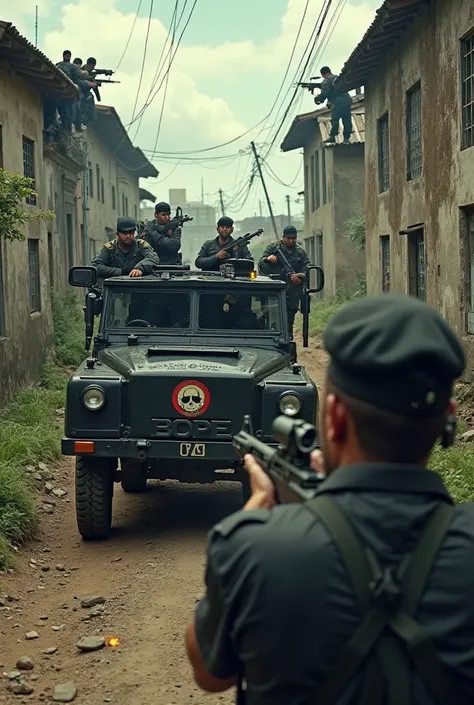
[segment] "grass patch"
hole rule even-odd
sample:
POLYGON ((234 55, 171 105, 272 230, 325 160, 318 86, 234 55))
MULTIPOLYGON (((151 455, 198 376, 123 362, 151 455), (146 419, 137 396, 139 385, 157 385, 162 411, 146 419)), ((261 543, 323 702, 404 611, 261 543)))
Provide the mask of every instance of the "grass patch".
POLYGON ((73 291, 53 299, 53 318, 55 342, 55 357, 45 365, 39 386, 19 392, 8 406, 2 410, 2 424, 0 428, 0 569, 6 569, 13 564, 13 546, 17 546, 35 535, 38 519, 35 500, 36 484, 33 473, 27 471, 28 466, 36 467, 39 462, 53 462, 60 457, 60 441, 63 430, 63 416, 57 411, 63 407, 67 382, 70 372, 66 366, 77 366, 85 357, 83 338, 84 330, 81 303, 73 291))
POLYGON ((429 467, 439 473, 446 485, 454 501, 459 503, 466 502, 472 502, 474 494, 474 446, 468 443, 458 442, 452 448, 444 449, 437 447, 433 452, 430 460, 429 467))

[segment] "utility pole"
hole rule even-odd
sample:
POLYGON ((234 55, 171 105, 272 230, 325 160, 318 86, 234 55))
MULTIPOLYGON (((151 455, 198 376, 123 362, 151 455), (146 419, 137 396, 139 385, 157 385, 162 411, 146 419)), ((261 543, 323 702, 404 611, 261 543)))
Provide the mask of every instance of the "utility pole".
POLYGON ((260 199, 259 198, 258 204, 259 202, 259 213, 261 219, 262 217, 262 203, 260 199))
POLYGON ((259 158, 254 142, 251 142, 251 146, 255 159, 256 164, 262 184, 264 191, 270 215, 275 235, 278 240, 278 233, 274 216, 272 208, 271 203, 262 171, 259 158))
POLYGON ((223 197, 223 193, 222 189, 219 189, 219 197, 220 201, 221 211, 222 216, 225 216, 225 211, 223 197))
POLYGON ((35 10, 35 47, 37 47, 38 43, 38 5, 36 5, 35 10))
POLYGON ((204 185, 203 178, 201 178, 201 201, 204 205, 204 185))
POLYGON ((290 195, 286 195, 287 208, 288 218, 288 225, 291 225, 291 210, 290 199, 290 195))

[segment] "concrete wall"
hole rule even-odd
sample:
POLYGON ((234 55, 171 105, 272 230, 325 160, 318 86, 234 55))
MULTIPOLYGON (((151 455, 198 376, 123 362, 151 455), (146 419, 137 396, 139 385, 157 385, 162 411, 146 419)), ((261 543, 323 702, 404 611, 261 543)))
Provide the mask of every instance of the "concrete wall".
POLYGON ((474 5, 463 0, 445 3, 440 0, 433 0, 399 46, 391 52, 389 62, 365 85, 366 155, 367 276, 369 292, 380 292, 382 285, 379 236, 391 235, 391 290, 409 293, 409 255, 407 235, 399 232, 417 224, 424 224, 427 302, 436 307, 461 336, 467 334, 466 317, 470 290, 469 277, 467 234, 460 235, 460 209, 474 204, 474 149, 460 150, 460 39, 474 29, 474 5), (406 169, 406 92, 421 79, 421 87, 423 172, 421 177, 407 182, 406 169), (389 118, 390 189, 379 195, 378 169, 377 121, 387 110, 389 118))
POLYGON ((325 278, 324 298, 333 298, 341 287, 357 288, 357 272, 365 272, 365 256, 357 252, 345 236, 345 223, 355 212, 363 210, 364 198, 364 145, 339 146, 329 149, 323 146, 319 129, 304 149, 305 189, 305 240, 322 232, 323 250, 323 263, 325 278), (319 153, 320 192, 320 205, 313 211, 312 200, 311 157, 319 153), (327 195, 326 203, 323 202, 323 149, 325 156, 326 186, 327 195))
MULTIPOLYGON (((42 367, 52 347, 52 329, 49 282, 49 268, 47 238, 47 227, 45 223, 31 222, 25 229, 26 241, 10 243, 0 233, 2 298, 4 326, 0 333, 0 404, 4 404, 19 387, 35 382, 39 379, 42 367), (27 237, 38 241, 39 258, 40 310, 34 313, 30 312, 30 299, 27 237)), ((43 118, 41 98, 32 88, 20 79, 0 69, 0 122, 3 134, 3 156, 4 168, 10 172, 23 174, 23 135, 35 143, 36 189, 39 195, 38 207, 47 208, 46 189, 42 164, 42 134, 43 118)), ((24 205, 27 209, 35 207, 24 205)))
POLYGON ((99 251, 105 242, 115 237, 117 218, 125 215, 140 219, 139 177, 136 173, 130 172, 118 164, 114 155, 103 145, 92 126, 87 130, 87 159, 88 165, 92 171, 92 197, 90 190, 87 197, 88 217, 88 233, 89 247, 88 258, 90 259, 99 251), (98 194, 97 171, 99 165, 100 177, 98 194), (104 184, 104 197, 102 203, 102 179, 104 184), (115 190, 115 204, 113 200, 113 190, 115 190))

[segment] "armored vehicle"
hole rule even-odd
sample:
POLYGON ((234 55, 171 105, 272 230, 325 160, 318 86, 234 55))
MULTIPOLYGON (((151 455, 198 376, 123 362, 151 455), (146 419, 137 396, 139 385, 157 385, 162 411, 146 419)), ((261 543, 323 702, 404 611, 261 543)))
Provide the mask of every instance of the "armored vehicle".
MULTIPOLYGON (((87 288, 85 308, 86 350, 93 344, 92 353, 77 370, 68 382, 62 454, 76 456, 76 514, 80 535, 89 540, 105 538, 110 534, 114 482, 121 482, 124 492, 144 492, 148 478, 196 483, 211 483, 219 479, 240 481, 248 493, 247 477, 231 441, 241 427, 244 416, 250 414, 257 437, 272 444, 272 421, 279 414, 314 422, 318 400, 317 388, 297 359, 296 344, 289 338, 284 281, 257 275, 250 260, 230 260, 219 272, 190 271, 189 266, 160 266, 153 275, 134 278, 123 276, 106 279, 98 289, 95 267, 73 267, 69 274, 70 285, 87 288), (94 324, 99 322, 94 339, 94 324)), ((308 322, 310 294, 324 288, 324 274, 320 267, 311 267, 302 300, 304 345, 308 345, 308 322)))

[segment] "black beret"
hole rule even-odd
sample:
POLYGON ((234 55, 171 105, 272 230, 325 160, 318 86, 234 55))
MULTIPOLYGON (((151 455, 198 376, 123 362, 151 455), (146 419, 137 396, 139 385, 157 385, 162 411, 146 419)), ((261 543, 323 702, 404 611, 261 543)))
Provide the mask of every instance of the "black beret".
POLYGON ((155 205, 155 212, 158 213, 170 213, 171 209, 169 204, 165 202, 160 202, 155 205))
POLYGON ((119 217, 117 220, 117 232, 128 232, 136 229, 137 224, 134 218, 130 217, 119 217))
POLYGON ((217 225, 217 227, 233 227, 234 222, 233 219, 227 216, 223 216, 218 220, 217 225))
POLYGON ((454 381, 462 374, 465 366, 465 355, 460 341, 442 316, 433 309, 415 297, 401 294, 382 294, 361 299, 345 306, 330 319, 324 335, 324 344, 330 356, 328 377, 340 391, 352 397, 405 416, 424 418, 438 416, 447 409, 454 381))
POLYGON ((283 231, 283 235, 289 237, 296 237, 297 235, 297 230, 295 226, 289 225, 285 227, 283 231))

